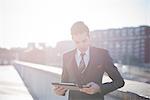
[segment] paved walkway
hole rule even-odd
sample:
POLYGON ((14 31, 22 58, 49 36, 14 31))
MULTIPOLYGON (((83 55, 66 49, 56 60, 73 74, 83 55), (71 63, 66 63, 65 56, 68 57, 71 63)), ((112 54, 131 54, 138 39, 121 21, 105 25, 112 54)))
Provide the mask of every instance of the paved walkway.
POLYGON ((17 72, 14 68, 13 66, 0 66, 0 100, 33 100, 32 96, 29 93, 22 80, 17 72))

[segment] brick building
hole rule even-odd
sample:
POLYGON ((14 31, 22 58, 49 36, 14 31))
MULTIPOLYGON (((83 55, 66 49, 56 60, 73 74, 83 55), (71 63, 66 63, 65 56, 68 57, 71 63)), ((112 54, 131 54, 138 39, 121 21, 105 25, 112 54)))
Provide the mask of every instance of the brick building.
POLYGON ((150 63, 150 26, 142 26, 138 27, 128 27, 117 29, 99 30, 92 31, 91 34, 90 32, 92 42, 96 47, 105 48, 105 49, 109 50, 110 55, 111 55, 115 62, 124 62, 128 64, 131 63, 150 63))

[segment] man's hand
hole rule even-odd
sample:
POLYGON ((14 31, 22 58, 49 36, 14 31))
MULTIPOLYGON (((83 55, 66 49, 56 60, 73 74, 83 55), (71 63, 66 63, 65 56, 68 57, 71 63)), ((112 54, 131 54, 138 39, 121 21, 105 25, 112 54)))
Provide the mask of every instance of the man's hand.
POLYGON ((93 82, 91 82, 86 85, 84 86, 88 86, 90 88, 84 88, 84 87, 83 85, 83 88, 80 89, 80 91, 88 94, 94 94, 98 92, 100 92, 100 86, 97 84, 93 82))
POLYGON ((67 90, 62 86, 56 85, 54 87, 54 93, 55 91, 56 95, 60 95, 63 96, 67 90))

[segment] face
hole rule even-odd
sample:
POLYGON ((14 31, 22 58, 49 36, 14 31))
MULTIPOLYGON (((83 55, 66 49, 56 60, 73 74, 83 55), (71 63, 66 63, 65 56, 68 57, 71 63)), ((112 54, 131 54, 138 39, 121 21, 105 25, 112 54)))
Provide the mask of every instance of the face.
POLYGON ((90 40, 89 36, 85 33, 86 34, 81 34, 73 35, 72 38, 75 43, 76 47, 77 48, 81 51, 80 52, 84 53, 88 48, 90 45, 90 40))

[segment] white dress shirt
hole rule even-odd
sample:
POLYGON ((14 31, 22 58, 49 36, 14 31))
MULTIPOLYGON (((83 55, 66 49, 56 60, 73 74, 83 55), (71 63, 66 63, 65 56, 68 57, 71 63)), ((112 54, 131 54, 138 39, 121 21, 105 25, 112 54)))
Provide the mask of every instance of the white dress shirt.
MULTIPOLYGON (((78 67, 79 67, 80 62, 82 58, 81 55, 81 53, 79 49, 77 49, 77 51, 75 55, 76 62, 78 67)), ((87 66, 89 62, 90 57, 89 56, 89 47, 85 53, 84 58, 85 65, 87 68, 87 66)))

